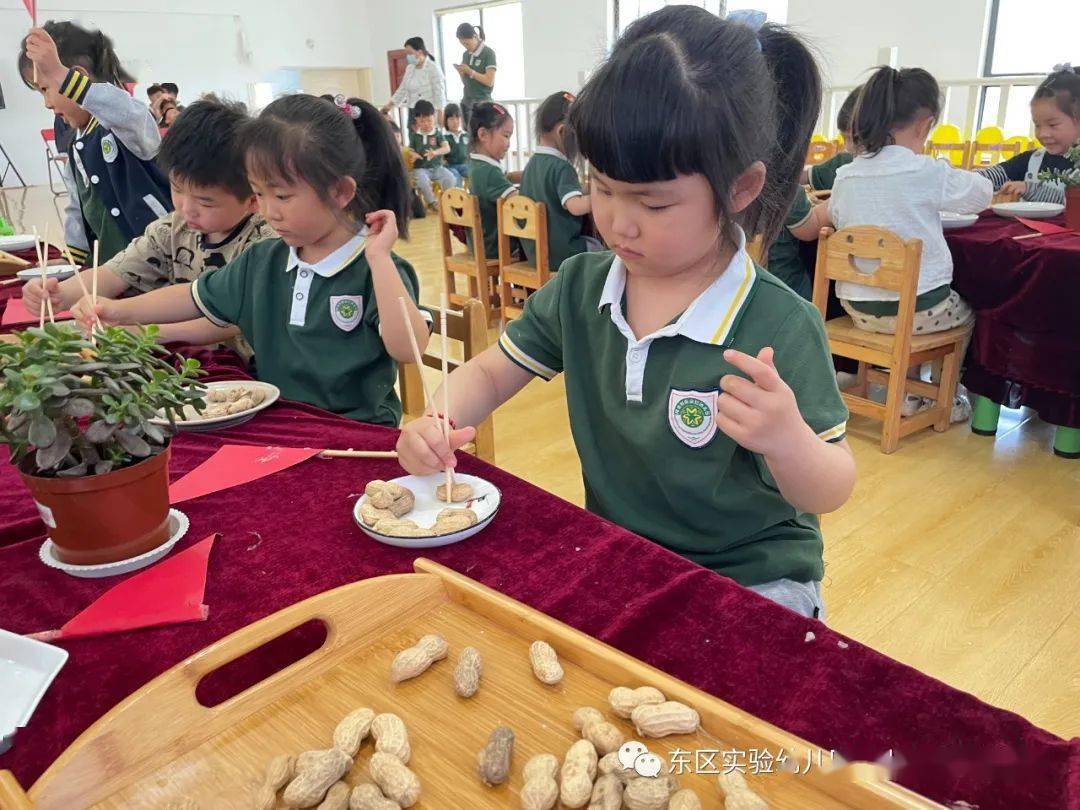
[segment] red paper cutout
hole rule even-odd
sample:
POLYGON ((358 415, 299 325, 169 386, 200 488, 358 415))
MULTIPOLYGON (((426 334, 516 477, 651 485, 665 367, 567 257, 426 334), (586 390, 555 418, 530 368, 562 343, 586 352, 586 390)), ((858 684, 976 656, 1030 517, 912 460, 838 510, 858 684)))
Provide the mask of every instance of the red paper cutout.
MULTIPOLYGON (((26 308, 22 298, 15 298, 7 300, 7 305, 0 320, 0 326, 12 326, 39 323, 39 316, 31 315, 26 308)), ((73 318, 70 311, 54 312, 55 320, 65 320, 73 318)))
POLYGON ((37 28, 36 5, 36 0, 23 0, 25 6, 31 18, 32 25, 37 28))
POLYGON ((213 455, 189 473, 170 485, 170 503, 174 504, 253 481, 288 468, 310 458, 321 451, 317 449, 225 444, 213 455))
POLYGON ((101 635, 129 630, 205 620, 209 609, 203 602, 207 575, 208 558, 213 544, 218 535, 214 533, 192 546, 112 587, 58 630, 35 634, 35 638, 47 641, 101 635))
POLYGON ((1041 234, 1046 235, 1065 233, 1069 233, 1072 229, 1050 222, 1017 217, 1017 221, 1031 229, 1041 234))

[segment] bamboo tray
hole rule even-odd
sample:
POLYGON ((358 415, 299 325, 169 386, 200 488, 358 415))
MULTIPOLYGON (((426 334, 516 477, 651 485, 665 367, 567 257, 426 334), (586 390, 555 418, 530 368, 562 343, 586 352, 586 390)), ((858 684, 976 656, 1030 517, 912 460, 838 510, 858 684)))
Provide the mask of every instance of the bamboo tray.
MULTIPOLYGON (((415 562, 416 572, 364 580, 312 597, 231 634, 146 684, 87 729, 42 775, 25 797, 8 772, 0 774, 0 807, 9 808, 148 807, 218 808, 249 807, 267 761, 275 755, 328 747, 333 728, 349 711, 362 706, 400 714, 408 727, 413 753, 409 764, 424 785, 418 808, 464 809, 517 807, 522 765, 533 753, 550 752, 561 758, 578 736, 570 722, 573 710, 586 705, 598 707, 633 739, 634 728, 611 713, 606 696, 614 685, 651 685, 700 711, 703 729, 696 734, 641 741, 667 760, 672 750, 784 750, 797 764, 817 755, 810 744, 557 621, 422 557, 415 562), (311 619, 320 619, 328 628, 320 649, 211 709, 195 699, 196 686, 207 674, 311 619), (451 654, 418 678, 393 686, 388 669, 395 653, 431 631, 448 640, 451 654), (483 787, 476 775, 475 756, 498 724, 511 725, 517 736, 509 782, 496 788, 483 787), (479 692, 469 701, 455 696, 451 676, 458 652, 468 644, 479 648, 485 666, 479 692), (543 638, 557 649, 566 673, 560 685, 546 687, 534 678, 528 660, 528 644, 543 638)), ((885 769, 865 762, 833 768, 813 767, 806 773, 745 774, 749 785, 774 808, 938 808, 936 804, 888 780, 885 769)), ((678 777, 682 787, 693 787, 705 808, 723 806, 715 775, 687 773, 678 777)), ((363 780, 372 744, 367 740, 346 779, 353 785, 363 780)))

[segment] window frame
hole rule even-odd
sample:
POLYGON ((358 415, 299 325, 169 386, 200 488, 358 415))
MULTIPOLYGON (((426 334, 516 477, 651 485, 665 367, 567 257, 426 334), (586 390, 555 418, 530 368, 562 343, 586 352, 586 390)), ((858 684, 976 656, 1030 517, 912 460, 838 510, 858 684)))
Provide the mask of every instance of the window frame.
MULTIPOLYGON (((982 78, 990 79, 1007 76, 1038 76, 1045 75, 1046 70, 1038 71, 1011 73, 993 72, 993 62, 996 43, 998 24, 998 15, 1000 10, 1001 0, 991 0, 990 6, 982 74, 982 78)), ((982 117, 982 106, 985 101, 985 86, 980 101, 979 119, 982 117)))

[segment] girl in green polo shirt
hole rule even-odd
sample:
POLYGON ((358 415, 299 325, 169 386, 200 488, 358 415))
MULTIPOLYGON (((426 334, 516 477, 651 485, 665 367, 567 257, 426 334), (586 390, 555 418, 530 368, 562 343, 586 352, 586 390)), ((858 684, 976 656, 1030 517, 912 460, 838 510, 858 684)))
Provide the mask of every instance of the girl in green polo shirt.
POLYGON ((555 278, 528 299, 523 315, 510 323, 500 342, 450 375, 453 430, 447 443, 435 418, 422 418, 405 426, 398 443, 401 464, 411 473, 428 474, 456 465, 453 450, 472 438, 475 425, 536 376, 546 379, 564 371, 571 428, 582 465, 587 508, 700 564, 720 572, 807 616, 821 616, 822 544, 817 515, 840 508, 853 491, 854 461, 844 440, 847 412, 836 385, 824 327, 816 309, 746 257, 744 232, 773 238, 784 219, 818 112, 821 86, 817 65, 802 42, 780 26, 751 26, 689 6, 669 6, 633 23, 572 104, 568 120, 592 168, 593 217, 611 252, 582 253, 566 261, 555 278))
MULTIPOLYGON (((469 162, 470 191, 478 200, 482 226, 485 257, 492 260, 498 258, 498 204, 500 200, 518 193, 518 188, 503 171, 501 162, 505 158, 514 129, 514 122, 507 109, 498 103, 484 102, 475 106, 470 124, 470 141, 472 152, 469 162)), ((468 237, 468 247, 472 249, 472 233, 468 237)))
MULTIPOLYGON (((536 114, 536 132, 539 145, 522 174, 521 194, 546 205, 547 215, 549 270, 556 271, 566 259, 589 249, 582 233, 584 216, 591 211, 590 197, 583 192, 574 162, 578 153, 575 140, 567 125, 567 116, 573 97, 570 93, 560 91, 548 97, 538 108, 536 114)), ((528 261, 535 263, 536 251, 533 240, 523 240, 522 244, 528 261)))
POLYGON ((329 101, 299 93, 274 100, 242 132, 247 174, 265 220, 280 236, 254 245, 224 267, 207 272, 191 284, 178 284, 133 298, 113 301, 99 299, 95 309, 85 297, 72 310, 87 330, 95 320, 119 324, 171 323, 204 316, 209 324, 238 327, 253 348, 256 376, 279 387, 284 398, 305 402, 354 419, 392 426, 399 422, 402 408, 394 389, 397 362, 412 361, 408 323, 424 349, 429 331, 417 306, 418 280, 411 266, 390 251, 400 230, 405 233, 409 191, 398 145, 383 116, 369 103, 356 99, 329 101), (407 301, 404 314, 399 299, 407 301))

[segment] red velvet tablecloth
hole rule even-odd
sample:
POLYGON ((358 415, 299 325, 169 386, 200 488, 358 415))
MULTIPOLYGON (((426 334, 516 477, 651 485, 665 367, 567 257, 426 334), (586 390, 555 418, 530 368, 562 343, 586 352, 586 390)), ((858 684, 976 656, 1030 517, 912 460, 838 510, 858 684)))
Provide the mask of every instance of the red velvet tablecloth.
MULTIPOLYGON (((954 260, 954 287, 976 310, 974 333, 962 381, 968 389, 1009 407, 1030 406, 1048 423, 1080 428, 1080 234, 1045 236, 1017 241, 1011 237, 1033 232, 1021 223, 985 212, 972 227, 945 232, 954 260)), ((1049 221, 1064 225, 1063 216, 1049 221)))
MULTIPOLYGON (((898 781, 941 802, 965 801, 980 808, 1080 808, 1080 740, 1064 740, 851 641, 841 648, 841 637, 816 621, 805 619, 605 521, 482 462, 463 457, 461 470, 484 476, 502 489, 504 503, 492 526, 467 542, 426 552, 432 558, 532 606, 848 759, 875 759, 891 749, 906 762, 898 781)), ((128 694, 179 661, 238 628, 314 594, 362 578, 411 570, 415 553, 375 543, 354 526, 350 508, 368 480, 401 473, 393 460, 311 460, 259 481, 179 504, 192 523, 181 549, 216 531, 222 534, 211 555, 205 602, 211 607, 208 621, 62 643, 71 658, 1 763, 27 786, 89 725, 128 694)), ((0 465, 0 625, 19 634, 57 627, 115 582, 74 579, 43 566, 36 557, 43 535, 34 506, 10 465, 0 465)), ((173 442, 172 477, 179 477, 207 458, 222 442, 387 449, 395 445, 396 431, 347 421, 303 405, 281 402, 243 426, 222 433, 182 434, 173 442)), ((228 354, 202 352, 212 363, 228 354)))

